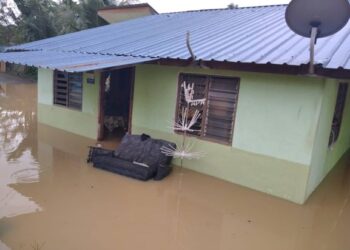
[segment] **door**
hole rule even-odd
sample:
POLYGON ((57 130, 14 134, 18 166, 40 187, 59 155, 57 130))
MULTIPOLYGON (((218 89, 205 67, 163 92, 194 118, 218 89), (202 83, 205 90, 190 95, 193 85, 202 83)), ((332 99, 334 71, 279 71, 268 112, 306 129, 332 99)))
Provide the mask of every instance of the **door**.
POLYGON ((101 74, 99 119, 98 139, 102 140, 109 139, 106 137, 121 137, 126 132, 131 132, 132 103, 133 95, 134 75, 135 69, 133 68, 126 68, 102 72, 101 74))

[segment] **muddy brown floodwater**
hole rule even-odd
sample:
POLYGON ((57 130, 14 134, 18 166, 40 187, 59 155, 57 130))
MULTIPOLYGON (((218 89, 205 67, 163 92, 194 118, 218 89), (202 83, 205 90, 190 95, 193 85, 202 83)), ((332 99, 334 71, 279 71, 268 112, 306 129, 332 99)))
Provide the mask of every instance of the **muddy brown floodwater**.
POLYGON ((301 206, 204 175, 183 169, 182 175, 177 168, 170 177, 161 182, 141 182, 93 168, 85 163, 88 146, 96 142, 36 123, 36 85, 25 80, 0 74, 0 250, 28 250, 37 249, 48 250, 227 250, 350 250, 350 156, 344 157, 312 196, 306 204, 301 206))

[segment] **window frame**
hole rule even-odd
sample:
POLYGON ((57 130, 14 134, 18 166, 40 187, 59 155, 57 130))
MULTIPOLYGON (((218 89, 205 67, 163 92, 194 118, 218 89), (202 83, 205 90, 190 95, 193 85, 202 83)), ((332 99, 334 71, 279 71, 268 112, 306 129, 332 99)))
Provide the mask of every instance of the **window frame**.
POLYGON ((349 83, 346 81, 340 81, 338 83, 334 109, 332 118, 332 122, 330 130, 329 140, 328 144, 328 148, 331 148, 338 142, 343 126, 344 113, 348 99, 349 91, 349 83), (340 108, 339 128, 334 140, 331 140, 332 136, 334 119, 335 119, 338 109, 337 111, 337 106, 341 104, 338 103, 340 102, 339 97, 341 96, 345 97, 344 98, 340 108), (344 86, 345 90, 343 94, 343 96, 341 92, 340 93, 342 86, 344 86))
POLYGON ((82 112, 83 106, 83 99, 84 79, 84 74, 81 72, 74 72, 74 73, 56 70, 54 70, 53 81, 53 105, 58 107, 68 109, 70 110, 82 112), (69 101, 69 97, 70 93, 69 89, 70 87, 70 83, 69 79, 71 78, 68 76, 73 74, 79 74, 81 78, 81 104, 79 108, 70 106, 69 101), (67 74, 67 82, 66 105, 60 104, 56 102, 57 90, 56 92, 57 79, 57 75, 60 73, 67 74))
MULTIPOLYGON (((202 118, 203 117, 201 125, 201 130, 200 135, 197 135, 189 133, 185 134, 189 137, 193 137, 202 140, 216 143, 228 146, 232 146, 234 139, 234 134, 236 121, 236 117, 238 106, 240 87, 241 79, 238 77, 207 74, 191 73, 181 72, 178 76, 177 91, 176 104, 175 113, 175 117, 174 121, 178 120, 178 116, 180 111, 180 107, 179 103, 181 100, 181 94, 184 89, 180 86, 183 82, 183 76, 194 76, 203 77, 207 78, 206 88, 205 93, 206 103, 203 107, 203 113, 202 118), (210 78, 221 78, 228 79, 236 81, 237 86, 237 91, 236 106, 232 114, 232 126, 231 131, 232 133, 230 139, 226 141, 209 137, 203 135, 205 127, 205 123, 207 119, 208 103, 207 104, 211 80, 210 82, 210 78)), ((177 130, 173 130, 175 134, 181 135, 184 133, 177 130)))

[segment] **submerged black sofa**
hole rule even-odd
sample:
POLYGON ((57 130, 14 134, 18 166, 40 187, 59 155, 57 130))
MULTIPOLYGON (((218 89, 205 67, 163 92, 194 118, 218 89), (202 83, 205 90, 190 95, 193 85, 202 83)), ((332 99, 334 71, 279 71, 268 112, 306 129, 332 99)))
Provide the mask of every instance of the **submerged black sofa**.
POLYGON ((94 167, 110 171, 119 174, 145 181, 152 178, 155 180, 161 180, 170 174, 172 169, 170 164, 172 159, 172 157, 164 155, 161 151, 161 147, 165 146, 169 146, 176 148, 176 144, 162 140, 154 139, 147 135, 132 135, 126 134, 123 138, 121 143, 115 151, 96 147, 91 147, 89 154, 88 161, 92 163, 94 167))

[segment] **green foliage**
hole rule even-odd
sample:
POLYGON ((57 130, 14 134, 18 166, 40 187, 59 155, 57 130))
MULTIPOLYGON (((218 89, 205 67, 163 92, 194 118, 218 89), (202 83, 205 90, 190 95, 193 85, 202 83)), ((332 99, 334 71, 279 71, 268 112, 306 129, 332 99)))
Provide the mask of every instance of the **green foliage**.
POLYGON ((28 76, 34 78, 37 76, 38 70, 36 67, 27 67, 26 66, 25 71, 24 73, 28 76))
POLYGON ((55 12, 58 5, 52 0, 17 0, 16 3, 21 13, 22 13, 17 24, 18 26, 18 30, 21 36, 20 40, 24 42, 28 42, 42 39, 54 36, 58 34, 55 24, 55 12))
POLYGON ((13 25, 8 25, 6 26, 0 25, 0 46, 3 45, 9 45, 16 42, 18 40, 17 27, 13 25))
POLYGON ((17 20, 17 17, 13 10, 6 5, 5 2, 0 0, 0 45, 3 44, 10 44, 11 41, 15 41, 17 36, 16 31, 16 26, 15 24, 17 20))
POLYGON ((69 33, 81 30, 86 28, 86 25, 83 20, 81 16, 82 16, 82 11, 81 6, 72 0, 63 0, 56 6, 55 13, 55 27, 58 35, 69 33))
POLYGON ((139 3, 139 1, 137 0, 120 0, 114 5, 123 6, 130 5, 139 3))
POLYGON ((80 4, 82 11, 81 10, 82 16, 82 20, 86 27, 87 28, 91 28, 99 26, 106 24, 106 22, 100 18, 97 14, 98 9, 108 6, 123 6, 133 4, 135 4, 139 2, 138 0, 89 0, 80 0, 80 4))
POLYGON ((136 0, 81 0, 77 1, 73 0, 15 0, 20 13, 16 15, 13 10, 6 8, 4 1, 0 0, 0 45, 10 45, 34 41, 59 35, 82 30, 87 28, 91 28, 106 24, 97 14, 98 9, 108 6, 115 5, 126 5, 139 2, 136 0))
POLYGON ((32 250, 42 250, 44 248, 45 242, 40 244, 39 243, 35 241, 31 246, 32 250))
POLYGON ((98 17, 97 10, 99 9, 106 6, 105 2, 108 3, 112 1, 102 0, 81 0, 82 16, 83 21, 85 24, 87 28, 91 28, 99 26, 103 23, 99 16, 98 17))
POLYGON ((238 5, 234 3, 230 3, 228 6, 229 9, 236 9, 240 7, 238 5))

